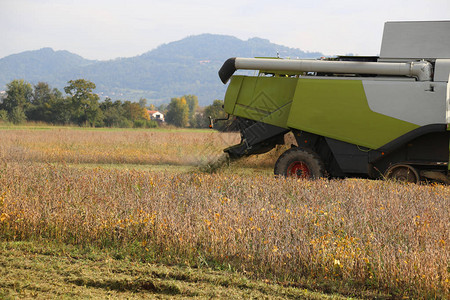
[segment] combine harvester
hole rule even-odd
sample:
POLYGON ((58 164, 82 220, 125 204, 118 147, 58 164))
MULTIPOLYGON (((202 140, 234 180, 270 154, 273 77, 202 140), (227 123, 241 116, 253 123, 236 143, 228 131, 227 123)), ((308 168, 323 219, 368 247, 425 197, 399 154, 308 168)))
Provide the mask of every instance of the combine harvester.
POLYGON ((224 101, 224 109, 227 114, 236 116, 240 125, 241 143, 224 150, 232 159, 267 152, 279 144, 284 144, 284 135, 291 131, 298 144, 282 154, 277 160, 274 171, 276 175, 316 178, 324 176, 339 177, 389 178, 416 183, 424 179, 449 183, 450 99, 450 21, 431 21, 427 22, 389 22, 385 24, 380 56, 341 56, 336 58, 320 60, 308 60, 265 58, 230 58, 223 65, 219 72, 220 79, 225 83, 229 82, 224 101), (257 76, 233 75, 238 69, 259 71, 257 76))

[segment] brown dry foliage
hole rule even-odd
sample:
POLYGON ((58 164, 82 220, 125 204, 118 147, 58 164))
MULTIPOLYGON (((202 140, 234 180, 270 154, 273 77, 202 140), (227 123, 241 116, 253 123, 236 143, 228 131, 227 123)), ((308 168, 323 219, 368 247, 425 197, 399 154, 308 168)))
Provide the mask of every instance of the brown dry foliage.
POLYGON ((58 128, 46 130, 31 130, 27 129, 19 130, 0 130, 0 158, 8 161, 53 162, 103 164, 153 164, 196 165, 217 158, 222 152, 223 148, 239 142, 239 135, 235 133, 220 133, 215 131, 207 132, 203 131, 167 130, 86 130, 67 128, 58 128))
POLYGON ((148 261, 193 265, 228 266, 257 277, 302 284, 319 288, 326 282, 332 283, 336 291, 364 295, 364 290, 376 290, 380 293, 394 297, 445 298, 449 294, 450 231, 450 187, 440 185, 423 186, 379 181, 347 180, 290 180, 265 176, 246 176, 192 173, 184 174, 156 173, 141 171, 72 168, 61 165, 9 161, 3 160, 0 169, 0 236, 2 240, 21 240, 45 238, 78 245, 123 249, 131 256, 148 261))

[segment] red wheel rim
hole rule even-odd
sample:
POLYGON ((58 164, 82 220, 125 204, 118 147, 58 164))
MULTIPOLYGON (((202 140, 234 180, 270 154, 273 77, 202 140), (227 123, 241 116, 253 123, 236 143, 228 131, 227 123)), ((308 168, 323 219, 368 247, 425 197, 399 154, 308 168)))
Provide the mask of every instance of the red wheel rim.
POLYGON ((291 163, 288 168, 287 171, 287 176, 290 177, 306 178, 310 178, 311 177, 311 173, 309 168, 306 163, 305 163, 301 161, 296 161, 292 163, 291 163))

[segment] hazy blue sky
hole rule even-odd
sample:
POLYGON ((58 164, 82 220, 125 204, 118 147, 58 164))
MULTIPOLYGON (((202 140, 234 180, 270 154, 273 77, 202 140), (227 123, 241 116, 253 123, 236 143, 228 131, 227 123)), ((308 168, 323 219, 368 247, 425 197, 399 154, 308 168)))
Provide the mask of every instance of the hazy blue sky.
POLYGON ((278 0, 223 0, 219 1, 205 0, 126 0, 0 0, 0 58, 15 53, 49 47, 59 50, 68 50, 90 59, 107 59, 136 56, 152 49, 162 44, 181 39, 187 36, 208 33, 232 35, 244 40, 253 37, 267 38, 272 42, 309 51, 319 51, 329 55, 352 53, 362 55, 375 55, 379 53, 384 21, 407 20, 450 20, 450 0, 341 0, 337 1, 325 0, 292 1, 278 0))

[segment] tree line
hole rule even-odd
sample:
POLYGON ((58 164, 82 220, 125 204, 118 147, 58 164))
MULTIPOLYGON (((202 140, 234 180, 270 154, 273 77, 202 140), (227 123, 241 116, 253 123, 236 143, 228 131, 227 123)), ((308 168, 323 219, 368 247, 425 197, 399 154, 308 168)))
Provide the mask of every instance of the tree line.
POLYGON ((51 88, 46 82, 39 82, 34 86, 21 79, 12 81, 6 85, 6 94, 0 101, 0 121, 10 122, 14 124, 18 124, 28 121, 46 122, 50 124, 87 126, 92 127, 151 128, 159 126, 161 123, 151 119, 148 110, 157 110, 165 115, 165 120, 168 124, 180 127, 205 128, 209 125, 208 115, 214 118, 222 118, 225 114, 222 109, 223 101, 215 100, 211 106, 199 107, 197 97, 193 95, 185 95, 181 97, 172 98, 169 104, 163 104, 158 107, 152 104, 147 105, 147 100, 141 98, 138 103, 129 101, 113 100, 109 98, 101 101, 98 95, 93 92, 96 86, 93 82, 84 79, 70 80, 64 88, 65 95, 56 88, 51 88))

